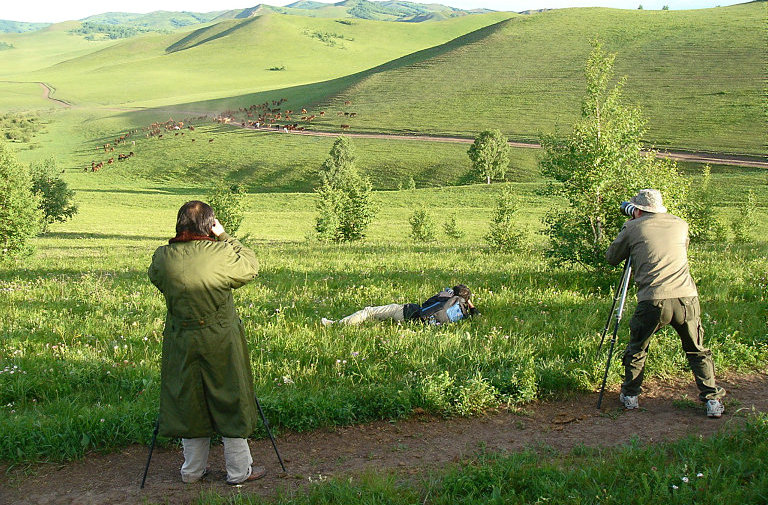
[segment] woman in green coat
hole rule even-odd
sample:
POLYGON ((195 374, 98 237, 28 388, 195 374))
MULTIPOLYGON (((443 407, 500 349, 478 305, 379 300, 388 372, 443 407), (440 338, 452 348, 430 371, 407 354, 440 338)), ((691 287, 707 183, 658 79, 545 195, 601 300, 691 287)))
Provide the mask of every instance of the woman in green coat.
POLYGON ((258 420, 253 387, 253 379, 243 325, 234 308, 232 291, 253 280, 259 271, 255 254, 226 233, 209 205, 199 201, 184 203, 178 213, 175 237, 155 251, 148 273, 150 280, 164 295, 167 308, 162 352, 159 433, 166 437, 182 437, 185 461, 181 469, 182 481, 194 482, 205 476, 211 437, 215 432, 223 437, 228 484, 237 484, 258 478, 266 473, 264 467, 254 467, 246 437, 254 432, 258 420))

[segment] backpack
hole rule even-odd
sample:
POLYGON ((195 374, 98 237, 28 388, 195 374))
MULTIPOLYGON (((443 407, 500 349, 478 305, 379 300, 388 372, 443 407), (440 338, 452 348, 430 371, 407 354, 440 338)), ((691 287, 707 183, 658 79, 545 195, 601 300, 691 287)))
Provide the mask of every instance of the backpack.
POLYGON ((447 288, 423 303, 419 312, 418 318, 427 323, 436 325, 450 323, 458 321, 466 317, 468 312, 466 300, 462 297, 453 294, 453 289, 447 288))

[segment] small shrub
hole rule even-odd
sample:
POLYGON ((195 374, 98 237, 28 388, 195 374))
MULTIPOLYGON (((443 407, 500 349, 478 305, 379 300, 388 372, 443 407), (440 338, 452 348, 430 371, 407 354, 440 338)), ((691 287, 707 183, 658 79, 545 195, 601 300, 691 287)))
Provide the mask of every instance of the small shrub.
POLYGON ((316 207, 318 212, 315 222, 315 230, 320 240, 340 242, 364 239, 367 228, 375 215, 374 203, 371 198, 372 186, 369 179, 360 175, 355 166, 356 157, 352 146, 348 139, 342 136, 337 138, 320 170, 321 184, 315 190, 319 198, 316 207))
POLYGON ((411 226, 411 235, 415 242, 431 242, 436 240, 435 224, 430 216, 425 209, 421 208, 414 211, 414 212, 409 218, 409 222, 411 226))
POLYGON ((30 169, 32 180, 32 190, 40 199, 39 208, 43 215, 42 232, 46 232, 49 224, 56 222, 64 222, 75 215, 78 211, 78 207, 74 202, 74 191, 69 189, 65 181, 59 176, 55 160, 50 158, 44 161, 32 163, 30 169))
POLYGON ((458 227, 455 214, 452 214, 443 224, 443 229, 445 233, 449 238, 456 239, 460 239, 465 236, 465 232, 458 227))
POLYGON ((717 199, 714 190, 711 185, 711 168, 707 165, 703 168, 701 180, 696 184, 692 186, 688 196, 688 200, 682 209, 688 223, 691 241, 696 242, 723 240, 725 235, 725 227, 717 215, 715 206, 717 199))
POLYGON ((497 206, 488 231, 484 238, 489 245, 491 250, 497 252, 505 252, 517 249, 522 243, 523 234, 517 230, 514 215, 518 211, 518 206, 510 189, 506 187, 500 194, 497 202, 497 206))
POLYGON ((217 218, 228 233, 233 234, 239 229, 245 216, 245 212, 247 208, 246 194, 244 190, 240 185, 234 184, 228 186, 222 182, 215 186, 213 191, 208 198, 208 203, 213 209, 217 218))
POLYGON ((756 214, 755 210, 756 202, 756 198, 754 192, 750 189, 745 200, 738 206, 736 216, 732 218, 731 225, 735 241, 743 243, 752 241, 751 231, 756 225, 756 214))
POLYGON ((0 262, 5 262, 25 254, 31 253, 32 249, 27 239, 37 234, 41 227, 41 213, 39 209, 39 198, 32 190, 32 181, 28 170, 20 164, 5 143, 0 142, 0 262))

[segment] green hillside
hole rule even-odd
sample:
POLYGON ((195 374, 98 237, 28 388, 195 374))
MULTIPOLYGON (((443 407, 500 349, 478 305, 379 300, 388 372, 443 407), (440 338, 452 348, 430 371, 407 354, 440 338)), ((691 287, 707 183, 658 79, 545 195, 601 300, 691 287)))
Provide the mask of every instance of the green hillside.
POLYGON ((49 23, 39 23, 23 22, 7 20, 0 20, 0 33, 22 33, 30 31, 35 31, 49 26, 49 23))
MULTIPOLYGON (((391 23, 360 20, 350 25, 339 23, 334 20, 272 14, 241 20, 229 20, 190 33, 168 35, 150 34, 133 38, 78 58, 74 58, 37 72, 16 76, 18 80, 50 81, 56 88, 58 97, 77 104, 156 106, 217 98, 318 82, 358 72, 413 52, 441 44, 456 37, 506 18, 506 14, 495 13, 457 18, 437 23, 391 23), (285 68, 277 73, 269 68, 285 68)), ((10 71, 0 62, 0 73, 10 71)))
POLYGON ((13 49, 2 52, 0 59, 0 79, 5 80, 10 76, 16 75, 18 80, 33 80, 26 73, 54 65, 60 62, 77 58, 116 43, 116 41, 88 41, 79 36, 74 35, 69 31, 79 26, 80 22, 73 22, 58 23, 37 31, 24 33, 0 33, 0 41, 12 45, 13 49))
POLYGON ((539 132, 569 127, 577 116, 584 91, 583 65, 589 52, 589 40, 597 34, 609 50, 617 53, 616 76, 627 76, 626 95, 630 102, 640 105, 650 121, 647 140, 656 145, 765 154, 765 128, 762 93, 766 34, 764 25, 766 2, 756 2, 732 7, 689 11, 642 11, 599 9, 565 9, 511 18, 485 37, 424 61, 370 75, 322 105, 330 108, 350 100, 358 117, 349 120, 353 130, 402 132, 419 131, 437 134, 470 135, 487 128, 500 128, 515 139, 535 139, 539 132))
POLYGON ((87 17, 80 21, 109 25, 139 28, 158 31, 159 30, 174 30, 196 24, 207 23, 221 15, 226 11, 216 11, 204 13, 186 12, 157 11, 145 14, 136 14, 120 12, 110 12, 87 17))

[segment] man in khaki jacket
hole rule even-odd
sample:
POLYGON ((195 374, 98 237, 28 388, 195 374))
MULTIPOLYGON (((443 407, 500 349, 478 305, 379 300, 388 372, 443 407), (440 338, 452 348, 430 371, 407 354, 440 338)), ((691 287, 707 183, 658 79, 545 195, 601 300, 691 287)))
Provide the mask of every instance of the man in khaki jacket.
POLYGON ((620 400, 628 410, 638 408, 638 396, 642 391, 644 367, 651 336, 668 323, 677 331, 698 387, 700 400, 706 402, 707 416, 719 419, 725 409, 720 401, 726 392, 716 385, 711 351, 704 347, 697 288, 690 274, 687 260, 688 224, 683 220, 666 212, 659 190, 643 189, 629 201, 634 207, 632 219, 628 220, 606 252, 607 262, 615 266, 630 256, 638 291, 638 304, 630 322, 630 341, 623 357, 625 376, 621 389, 620 400))

